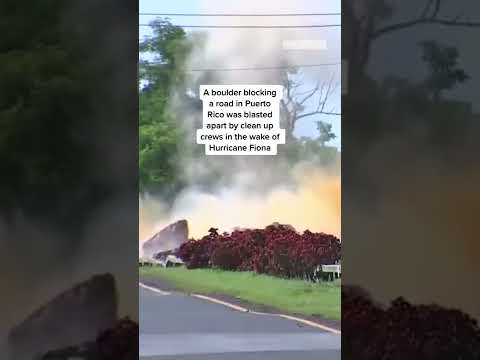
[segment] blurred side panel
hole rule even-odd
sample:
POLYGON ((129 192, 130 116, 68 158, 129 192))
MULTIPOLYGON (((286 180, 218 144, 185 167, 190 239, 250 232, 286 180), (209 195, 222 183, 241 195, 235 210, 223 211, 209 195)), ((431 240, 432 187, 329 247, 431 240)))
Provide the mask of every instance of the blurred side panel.
POLYGON ((342 191, 343 285, 360 286, 345 292, 342 308, 343 350, 344 358, 377 358, 378 354, 392 358, 414 358, 412 354, 421 358, 438 358, 447 354, 475 359, 480 347, 480 332, 465 316, 480 319, 480 287, 476 286, 480 270, 477 214, 480 210, 480 175, 479 158, 480 111, 478 96, 480 82, 478 40, 480 29, 480 4, 469 1, 428 1, 407 2, 381 1, 342 1, 342 57, 346 66, 342 104, 342 191))
MULTIPOLYGON (((138 83, 137 79, 138 43, 138 2, 129 0, 85 1, 21 1, 5 0, 0 3, 0 122, 0 284, 2 295, 0 301, 0 323, 1 354, 9 352, 12 359, 31 359, 49 351, 96 341, 99 334, 113 326, 123 317, 138 319, 137 270, 138 246, 138 83)), ((131 344, 138 347, 138 337, 131 344)))

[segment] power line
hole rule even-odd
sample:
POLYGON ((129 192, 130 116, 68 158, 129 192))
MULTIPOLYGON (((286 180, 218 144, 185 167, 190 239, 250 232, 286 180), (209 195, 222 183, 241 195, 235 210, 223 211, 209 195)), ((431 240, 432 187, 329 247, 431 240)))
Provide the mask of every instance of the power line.
MULTIPOLYGON (((239 26, 231 25, 181 25, 173 24, 173 26, 185 28, 230 28, 235 29, 233 28, 244 29, 253 29, 260 28, 265 29, 288 28, 321 28, 338 27, 342 26, 339 24, 335 24, 313 25, 264 25, 266 26, 260 25, 237 25, 239 26)), ((166 27, 171 25, 155 24, 157 25, 151 24, 139 24, 140 27, 152 27, 156 26, 161 27, 166 27)))
MULTIPOLYGON (((286 66, 280 66, 258 67, 231 68, 193 69, 186 69, 185 72, 212 72, 233 71, 255 71, 274 70, 278 70, 296 68, 307 68, 329 66, 333 66, 340 65, 342 62, 337 62, 335 63, 311 64, 296 65, 286 66)), ((164 64, 160 63, 151 62, 149 63, 145 63, 140 65, 155 66, 160 65, 169 66, 168 64, 164 64)))
MULTIPOLYGON (((298 67, 306 68, 328 66, 332 66, 341 65, 341 62, 334 63, 310 64, 283 66, 259 67, 232 68, 227 68, 205 69, 186 69, 185 72, 212 72, 235 71, 254 71, 277 70, 295 68, 300 68, 298 67)), ((169 64, 158 63, 152 62, 144 63, 139 65, 154 66, 160 65, 169 66, 169 64)), ((322 112, 323 115, 339 116, 343 115, 341 113, 333 112, 322 112)))
POLYGON ((300 13, 268 14, 242 14, 222 13, 224 14, 216 13, 202 13, 204 14, 196 13, 139 13, 139 15, 144 16, 174 16, 197 17, 282 17, 305 16, 339 16, 342 14, 340 13, 300 13))
POLYGON ((342 115, 341 113, 331 112, 322 112, 324 111, 320 112, 319 114, 328 115, 336 116, 340 116, 342 115))

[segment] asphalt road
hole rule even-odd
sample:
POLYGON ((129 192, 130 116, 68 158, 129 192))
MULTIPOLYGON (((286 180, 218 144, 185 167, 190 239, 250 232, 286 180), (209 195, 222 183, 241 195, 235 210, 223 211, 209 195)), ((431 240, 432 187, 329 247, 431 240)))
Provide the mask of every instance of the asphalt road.
POLYGON ((281 318, 239 312, 204 300, 177 293, 164 295, 139 287, 140 323, 140 358, 152 360, 161 359, 192 360, 304 360, 340 360, 340 336, 281 318))

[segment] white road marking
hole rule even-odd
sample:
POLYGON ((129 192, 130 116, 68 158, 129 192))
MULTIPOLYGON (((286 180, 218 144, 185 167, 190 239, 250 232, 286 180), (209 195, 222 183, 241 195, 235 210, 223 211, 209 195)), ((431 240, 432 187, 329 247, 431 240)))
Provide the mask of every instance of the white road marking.
MULTIPOLYGON (((262 316, 280 317, 289 320, 293 321, 309 326, 325 331, 338 335, 341 335, 341 331, 321 324, 317 322, 312 321, 285 314, 269 313, 260 312, 252 311, 246 308, 223 301, 217 299, 212 297, 198 294, 191 294, 191 296, 227 307, 236 311, 262 316)), ((139 282, 139 286, 143 288, 162 295, 170 295, 170 293, 157 288, 151 287, 139 282)))
POLYGON ((341 331, 318 323, 313 321, 308 320, 299 318, 292 316, 281 314, 275 314, 280 317, 298 322, 303 324, 323 330, 337 335, 341 335, 341 331))
POLYGON ((168 292, 152 287, 146 285, 140 282, 139 281, 139 285, 140 287, 153 292, 157 293, 161 295, 170 295, 170 292, 168 292))
POLYGON ((235 305, 230 303, 219 300, 211 297, 198 294, 192 294, 191 296, 212 302, 218 304, 222 305, 237 311, 244 312, 249 312, 249 310, 240 306, 235 305))
POLYGON ((276 317, 280 317, 289 320, 295 321, 302 324, 320 329, 337 335, 341 335, 341 331, 318 323, 313 321, 308 320, 284 314, 268 313, 252 311, 246 308, 239 306, 207 296, 203 295, 196 294, 192 294, 192 296, 211 302, 222 305, 237 311, 243 312, 247 312, 255 315, 276 317))

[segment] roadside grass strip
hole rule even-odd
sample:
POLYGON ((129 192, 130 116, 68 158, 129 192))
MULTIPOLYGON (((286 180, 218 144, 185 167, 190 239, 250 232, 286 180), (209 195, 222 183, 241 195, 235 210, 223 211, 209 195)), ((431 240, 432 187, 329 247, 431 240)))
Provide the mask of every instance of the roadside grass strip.
MULTIPOLYGON (((340 320, 341 306, 341 281, 314 283, 298 280, 284 279, 248 272, 234 272, 206 269, 188 270, 184 268, 167 268, 153 267, 153 268, 140 268, 140 276, 156 277, 169 283, 178 289, 205 300, 214 299, 216 303, 230 307, 238 311, 253 312, 248 309, 218 299, 217 295, 222 294, 255 304, 271 307, 292 314, 303 316, 320 316, 327 319, 340 320)), ((281 315, 285 317, 296 317, 288 315, 281 315)))

